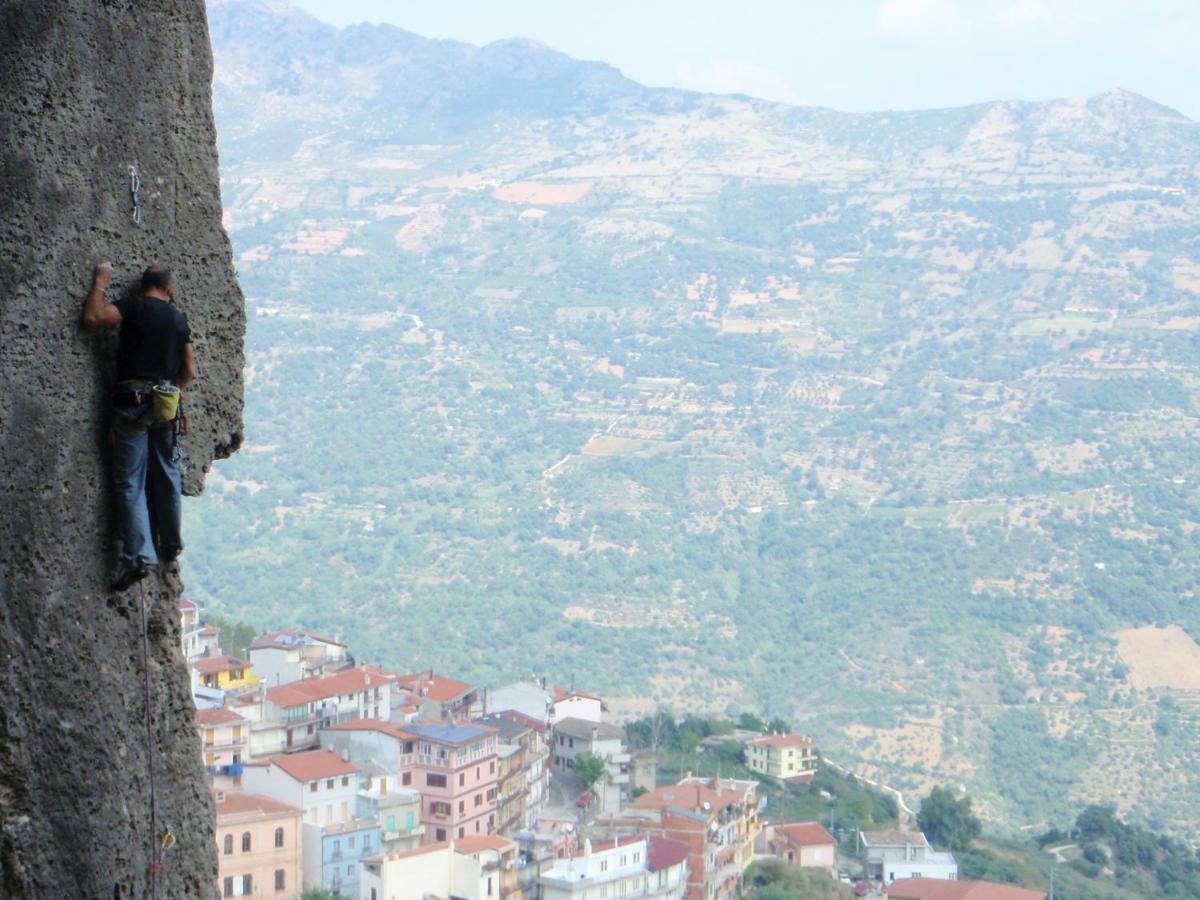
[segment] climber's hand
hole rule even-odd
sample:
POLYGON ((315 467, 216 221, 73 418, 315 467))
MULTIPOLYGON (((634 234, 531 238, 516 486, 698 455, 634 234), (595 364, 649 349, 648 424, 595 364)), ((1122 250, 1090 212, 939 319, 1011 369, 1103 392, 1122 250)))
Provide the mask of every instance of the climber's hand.
POLYGON ((108 262, 98 264, 95 268, 93 279, 93 287, 102 290, 106 288, 111 280, 114 271, 112 264, 108 262))

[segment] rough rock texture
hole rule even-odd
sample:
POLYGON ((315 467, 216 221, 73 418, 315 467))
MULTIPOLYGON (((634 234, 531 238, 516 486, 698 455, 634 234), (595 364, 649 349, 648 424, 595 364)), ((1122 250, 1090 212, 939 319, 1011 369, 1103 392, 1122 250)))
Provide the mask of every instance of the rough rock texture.
MULTIPOLYGON (((147 722, 136 589, 115 599, 105 589, 113 563, 106 443, 106 392, 112 378, 113 335, 84 332, 79 323, 93 263, 110 258, 117 270, 110 300, 152 260, 163 260, 176 271, 177 301, 192 323, 200 378, 185 400, 193 432, 185 441, 186 491, 197 493, 209 462, 240 444, 244 307, 222 223, 210 92, 211 58, 203 0, 0 0, 0 614, 0 897, 151 897, 147 722), (142 175, 142 225, 132 222, 128 166, 136 161, 142 175)), ((145 581, 150 613, 152 716, 157 765, 158 829, 178 836, 156 887, 159 898, 215 896, 215 846, 175 613, 181 585, 173 574, 145 581)))

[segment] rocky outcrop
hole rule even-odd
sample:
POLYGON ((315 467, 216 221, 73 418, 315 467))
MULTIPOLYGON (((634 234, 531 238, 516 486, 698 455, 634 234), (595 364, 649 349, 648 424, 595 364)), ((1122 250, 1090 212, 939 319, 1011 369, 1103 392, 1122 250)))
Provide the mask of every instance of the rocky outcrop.
POLYGON ((185 399, 192 433, 185 441, 186 492, 197 493, 211 459, 233 452, 241 441, 243 305, 222 223, 210 90, 212 64, 203 0, 0 0, 0 463, 0 897, 151 897, 151 848, 168 829, 177 838, 158 879, 157 897, 207 897, 215 895, 215 847, 197 737, 192 726, 187 674, 179 649, 177 602, 181 585, 171 572, 148 579, 151 694, 149 719, 156 759, 158 834, 151 833, 147 726, 137 589, 118 599, 105 591, 114 558, 107 482, 106 391, 111 381, 113 338, 80 328, 81 303, 95 262, 110 258, 117 268, 114 291, 133 280, 147 262, 161 259, 175 270, 179 303, 192 324, 200 377, 185 399), (142 224, 131 218, 130 165, 141 173, 142 224))

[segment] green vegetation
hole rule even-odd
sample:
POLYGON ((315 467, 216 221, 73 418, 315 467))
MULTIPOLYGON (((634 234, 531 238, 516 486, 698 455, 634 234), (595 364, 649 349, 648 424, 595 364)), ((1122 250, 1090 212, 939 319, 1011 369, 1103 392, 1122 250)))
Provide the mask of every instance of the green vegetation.
MULTIPOLYGON (((413 40, 346 91, 344 59, 373 59, 398 38, 365 27, 338 34, 264 12, 248 23, 225 4, 212 10, 219 61, 263 76, 218 83, 216 98, 228 222, 248 303, 246 447, 215 469, 205 496, 188 507, 188 592, 208 609, 255 626, 342 631, 360 657, 405 670, 428 665, 486 684, 537 674, 709 717, 751 708, 796 722, 836 759, 875 766, 885 781, 910 794, 936 782, 964 786, 987 817, 1009 832, 1065 820, 1090 796, 1134 797, 1131 820, 1177 835, 1199 835, 1198 719, 1158 708, 1166 686, 1146 686, 1117 654, 1114 630, 1171 622, 1200 637, 1195 418, 1200 387, 1195 234, 1198 126, 1127 98, 861 117, 654 91, 528 48, 511 77, 447 64, 452 48, 413 40), (574 200, 540 189, 575 185, 574 200), (1013 125, 996 137, 992 115, 1013 125)), ((680 756, 707 736, 688 726, 680 756)))
POLYGON ((773 861, 765 861, 754 865, 746 881, 750 887, 749 896, 761 900, 794 900, 798 897, 814 900, 836 900, 853 897, 853 890, 846 885, 831 879, 826 871, 800 868, 773 861))
POLYGON ((933 845, 959 852, 966 850, 981 833, 982 823, 972 810, 970 797, 956 798, 952 792, 943 787, 936 787, 922 800, 917 817, 917 825, 933 845))
POLYGON ((606 762, 604 758, 590 753, 584 753, 575 757, 571 762, 570 767, 580 779, 586 788, 591 788, 604 777, 606 769, 606 762))

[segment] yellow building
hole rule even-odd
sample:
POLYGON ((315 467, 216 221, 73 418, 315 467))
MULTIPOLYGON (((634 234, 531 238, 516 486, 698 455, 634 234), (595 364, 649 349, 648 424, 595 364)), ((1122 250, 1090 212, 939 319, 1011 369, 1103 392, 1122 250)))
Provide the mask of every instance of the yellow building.
POLYGON ((217 882, 219 897, 246 896, 287 900, 298 897, 302 891, 301 874, 301 810, 267 797, 253 794, 218 792, 215 797, 218 868, 217 882))
POLYGON ((257 686, 260 680, 253 675, 251 664, 235 657, 227 656, 197 658, 192 664, 202 686, 225 691, 234 691, 257 686))
POLYGON ((792 734, 788 735, 770 735, 750 741, 746 746, 746 763, 751 770, 778 780, 793 783, 807 783, 814 777, 817 767, 817 755, 811 739, 803 735, 792 734))

